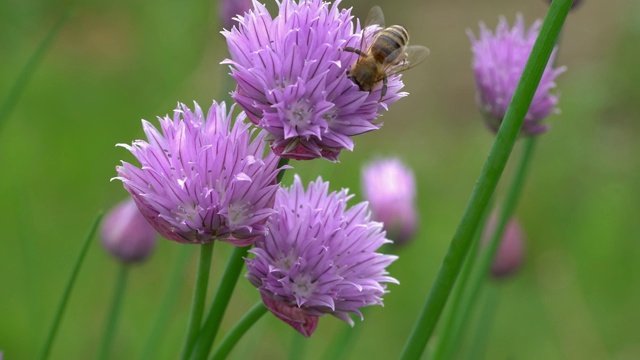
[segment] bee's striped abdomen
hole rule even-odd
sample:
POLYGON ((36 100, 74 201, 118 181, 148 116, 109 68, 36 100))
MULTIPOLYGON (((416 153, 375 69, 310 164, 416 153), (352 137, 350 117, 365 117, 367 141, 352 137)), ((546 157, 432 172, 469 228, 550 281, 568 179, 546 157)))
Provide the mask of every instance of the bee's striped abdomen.
POLYGON ((405 46, 408 43, 409 37, 407 30, 402 26, 398 25, 394 25, 380 31, 371 47, 371 52, 377 61, 381 63, 386 62, 393 62, 393 59, 388 59, 388 56, 394 51, 405 46))

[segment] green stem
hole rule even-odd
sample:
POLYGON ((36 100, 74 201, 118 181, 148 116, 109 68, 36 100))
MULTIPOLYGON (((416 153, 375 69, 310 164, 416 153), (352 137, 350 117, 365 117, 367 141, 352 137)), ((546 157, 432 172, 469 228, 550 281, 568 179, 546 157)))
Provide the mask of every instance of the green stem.
POLYGON ((472 279, 472 288, 474 289, 482 284, 488 274, 500 244, 500 240, 508 223, 514 212, 520 197, 524 184, 533 156, 537 137, 527 137, 524 141, 524 146, 522 155, 511 185, 508 191, 502 207, 499 214, 497 224, 495 230, 490 239, 486 249, 483 253, 479 266, 472 279))
POLYGON ((200 332, 200 335, 191 354, 191 359, 203 360, 207 358, 219 329, 220 324, 244 264, 244 258, 247 254, 249 247, 235 247, 227 265, 220 284, 217 290, 205 322, 200 332))
POLYGON ((521 194, 534 151, 536 141, 537 137, 529 137, 525 139, 523 151, 519 163, 499 214, 495 229, 489 241, 485 250, 481 253, 479 261, 470 278, 465 286, 466 294, 462 303, 458 309, 458 318, 455 332, 459 333, 462 327, 470 316, 472 310, 488 275, 498 249, 507 224, 513 213, 516 207, 521 194))
POLYGON ((140 358, 142 360, 157 358, 155 353, 158 349, 158 345, 161 341, 162 332, 166 329, 166 325, 169 320, 169 316, 173 313, 172 309, 175 304, 180 291, 180 287, 182 286, 187 263, 191 254, 191 247, 187 246, 183 246, 181 252, 178 253, 173 270, 171 271, 166 292, 162 298, 162 302, 158 310, 150 332, 142 351, 140 358))
POLYGON ((245 315, 225 336, 221 341, 220 344, 213 354, 211 360, 219 360, 226 359, 230 352, 239 340, 258 319, 267 312, 267 309, 261 301, 257 302, 245 315))
POLYGON ((186 337, 182 352, 182 359, 188 359, 192 351, 198 336, 198 332, 202 323, 202 316, 204 311, 210 272, 214 241, 200 246, 200 257, 196 282, 191 308, 186 337))
MULTIPOLYGON (((452 296, 442 320, 442 323, 440 335, 437 339, 437 343, 429 359, 435 360, 442 359, 450 359, 452 350, 456 347, 459 333, 459 308, 464 298, 466 282, 471 274, 477 258, 477 250, 481 240, 483 226, 481 226, 476 233, 471 249, 464 263, 459 279, 455 285, 452 296)), ((487 211, 485 211, 485 215, 481 224, 485 224, 487 211)))
POLYGON ((306 345, 306 338, 296 331, 292 331, 290 336, 292 336, 288 360, 292 360, 303 359, 306 345))
POLYGON ((102 360, 107 359, 111 348, 113 337, 120 311, 123 296, 128 276, 129 267, 126 263, 122 263, 119 270, 110 310, 107 317, 105 329, 101 347, 98 353, 98 359, 102 360))
POLYGON ((550 6, 522 75, 484 167, 473 191, 466 208, 432 288, 401 355, 402 360, 419 359, 433 332, 469 250, 473 237, 482 215, 496 187, 514 145, 524 118, 527 112, 569 10, 572 0, 554 0, 550 6))
POLYGON ((73 269, 66 287, 64 291, 50 330, 40 353, 39 359, 43 360, 48 358, 49 354, 57 333, 57 331, 65 311, 68 300, 76 279, 85 257, 92 239, 102 218, 102 213, 100 212, 96 217, 86 237, 73 269))
MULTIPOLYGON (((358 324, 354 327, 348 326, 345 324, 340 324, 342 328, 333 337, 330 344, 325 349, 322 359, 343 359, 348 358, 349 347, 354 345, 363 329, 363 327, 358 324)), ((363 317, 366 318, 369 314, 370 308, 366 307, 361 310, 363 317)), ((390 252, 383 249, 378 249, 379 253, 389 254, 390 252)), ((382 246, 388 246, 394 244, 386 244, 382 246)), ((391 248, 386 249, 391 251, 391 248)))
MULTIPOLYGON (((281 168, 289 164, 289 160, 288 158, 280 157, 278 164, 278 168, 281 168)), ((279 172, 276 179, 277 183, 280 183, 285 173, 286 168, 279 171, 279 172)))
POLYGON ((326 349, 325 355, 321 358, 326 359, 342 359, 347 358, 347 351, 349 344, 353 344, 355 338, 360 327, 351 328, 350 326, 342 326, 343 328, 338 333, 334 335, 332 341, 326 349))
POLYGON ((482 297, 484 303, 481 309, 480 316, 475 327, 475 331, 472 331, 472 339, 469 347, 466 352, 467 356, 464 359, 484 359, 489 337, 494 320, 496 311, 500 297, 498 296, 497 289, 493 286, 488 286, 482 297))
POLYGON ((456 292, 451 301, 451 311, 446 314, 451 316, 443 320, 442 336, 438 340, 438 345, 434 354, 433 360, 452 358, 450 352, 455 346, 455 339, 460 339, 460 334, 471 313, 471 311, 477 300, 481 289, 488 274, 507 224, 513 213, 519 200, 533 155, 537 137, 526 137, 524 141, 523 151, 513 177, 498 217, 496 226, 484 250, 480 253, 479 260, 472 272, 464 271, 456 285, 456 292), (458 288, 463 294, 459 293, 458 288))
POLYGON ((35 72, 37 68, 59 31, 68 19, 72 11, 67 10, 58 20, 40 43, 36 50, 31 56, 17 77, 4 100, 0 105, 0 134, 6 121, 9 117, 11 112, 17 103, 31 77, 35 72))

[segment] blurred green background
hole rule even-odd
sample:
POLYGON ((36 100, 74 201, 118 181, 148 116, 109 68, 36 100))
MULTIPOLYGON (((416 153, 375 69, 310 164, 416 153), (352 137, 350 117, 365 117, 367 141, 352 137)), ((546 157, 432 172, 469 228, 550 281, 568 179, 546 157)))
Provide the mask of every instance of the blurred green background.
MULTIPOLYGON (((40 348, 87 229, 100 208, 106 210, 127 195, 118 181, 110 182, 121 159, 133 160, 126 150, 113 146, 143 137, 139 121, 170 113, 178 101, 208 107, 212 99, 224 100, 230 85, 226 66, 218 65, 227 55, 216 14, 217 1, 65 1, 9 0, 0 2, 0 100, 5 98, 25 63, 60 16, 71 8, 75 9, 31 79, 0 132, 0 224, 3 234, 0 247, 0 347, 6 359, 32 359, 40 348)), ((640 128, 640 3, 630 0, 586 1, 568 16, 557 64, 569 67, 558 80, 561 113, 547 119, 553 129, 540 137, 531 172, 517 214, 527 236, 526 261, 518 276, 491 286, 491 297, 478 299, 479 309, 489 298, 495 315, 491 322, 469 324, 457 358, 491 359, 640 359, 640 218, 640 144, 637 139, 640 128), (487 337, 484 351, 471 353, 466 350, 478 333, 487 337)), ((346 0, 342 3, 362 19, 372 5, 381 5, 389 24, 401 23, 409 29, 413 42, 431 48, 430 58, 405 76, 406 90, 412 94, 384 113, 382 130, 357 137, 354 153, 343 153, 339 164, 322 161, 292 163, 306 182, 320 175, 331 181, 333 189, 348 187, 359 196, 360 165, 376 156, 397 155, 414 168, 419 185, 420 230, 414 242, 398 251, 400 259, 389 269, 402 285, 391 285, 383 307, 368 309, 365 322, 357 322, 349 359, 388 359, 399 354, 432 282, 494 138, 485 128, 476 109, 468 29, 476 31, 481 20, 493 29, 503 14, 511 24, 519 11, 528 25, 546 13, 547 3, 542 0, 432 1, 346 0)), ((159 359, 176 359, 183 341, 199 249, 161 240, 152 259, 132 271, 112 352, 114 359, 138 358, 180 252, 191 251, 189 265, 161 341, 156 344, 159 359)), ((96 356, 118 267, 96 241, 90 249, 52 352, 52 359, 84 359, 96 356)), ((297 333, 268 313, 247 335, 232 354, 233 358, 284 358, 297 333)), ((319 359, 332 339, 345 333, 347 325, 334 318, 324 317, 312 338, 304 341, 307 358, 319 359)), ((258 292, 245 280, 240 281, 223 325, 225 331, 259 298, 258 292)), ((213 289, 231 251, 226 243, 214 248, 213 289)))

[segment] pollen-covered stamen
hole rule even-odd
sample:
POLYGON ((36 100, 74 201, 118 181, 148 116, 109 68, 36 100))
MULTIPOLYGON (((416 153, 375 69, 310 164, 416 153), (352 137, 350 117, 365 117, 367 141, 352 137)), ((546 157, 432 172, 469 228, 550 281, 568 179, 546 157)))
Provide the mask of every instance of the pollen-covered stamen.
POLYGON ((306 99, 302 99, 287 107, 287 110, 285 111, 287 122, 285 125, 285 138, 293 137, 304 131, 308 127, 312 124, 313 116, 313 105, 306 99), (286 131, 288 127, 289 131, 286 131))
POLYGON ((307 274, 302 274, 293 279, 291 286, 291 293, 295 296, 297 300, 299 305, 304 304, 305 300, 313 295, 315 290, 315 284, 311 276, 307 274))
POLYGON ((251 207, 250 203, 246 202, 237 202, 233 203, 230 203, 228 207, 227 214, 227 218, 230 226, 235 226, 245 223, 250 217, 250 213, 251 207))

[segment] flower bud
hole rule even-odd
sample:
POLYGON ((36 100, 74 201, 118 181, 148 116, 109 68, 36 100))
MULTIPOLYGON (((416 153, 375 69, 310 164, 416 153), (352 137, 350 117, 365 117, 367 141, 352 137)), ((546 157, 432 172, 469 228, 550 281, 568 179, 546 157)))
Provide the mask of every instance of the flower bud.
MULTIPOLYGON (((522 265, 524 254, 524 234, 517 220, 513 218, 508 221, 491 267, 491 275, 496 279, 502 279, 510 276, 518 271, 522 265)), ((493 236, 497 225, 497 219, 495 215, 492 215, 484 231, 482 243, 486 245, 493 236)))
POLYGON ((157 233, 140 212, 132 198, 129 198, 110 210, 102 224, 102 244, 114 257, 123 262, 128 263, 140 262, 146 259, 152 252, 155 246, 157 233))
POLYGON ((363 195, 370 205, 373 220, 382 222, 387 233, 387 237, 397 244, 403 244, 410 240, 416 232, 417 222, 417 213, 415 203, 416 189, 414 176, 411 170, 404 165, 400 160, 392 158, 390 159, 380 159, 372 162, 363 167, 362 174, 363 195))

